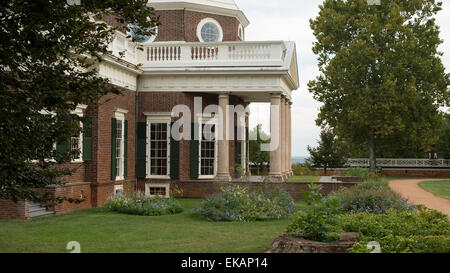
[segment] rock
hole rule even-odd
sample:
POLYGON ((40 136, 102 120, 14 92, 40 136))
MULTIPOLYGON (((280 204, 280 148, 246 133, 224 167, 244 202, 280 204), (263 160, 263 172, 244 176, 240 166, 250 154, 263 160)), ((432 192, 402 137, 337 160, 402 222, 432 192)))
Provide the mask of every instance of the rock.
POLYGON ((351 242, 356 243, 359 236, 359 233, 353 232, 347 232, 349 233, 344 233, 340 234, 340 238, 339 241, 342 242, 351 242))
POLYGON ((347 250, 353 246, 357 241, 359 234, 357 233, 344 233, 340 235, 340 240, 334 243, 325 243, 312 241, 301 238, 296 238, 285 235, 281 236, 276 239, 265 253, 347 253, 347 250))

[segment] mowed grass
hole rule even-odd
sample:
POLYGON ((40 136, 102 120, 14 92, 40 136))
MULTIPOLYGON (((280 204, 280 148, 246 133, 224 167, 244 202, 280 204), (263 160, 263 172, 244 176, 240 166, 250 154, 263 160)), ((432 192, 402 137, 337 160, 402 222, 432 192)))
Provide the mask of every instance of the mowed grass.
POLYGON ((320 176, 293 176, 289 178, 288 178, 286 182, 318 182, 320 180, 320 176))
POLYGON ((445 180, 447 181, 427 181, 421 182, 420 181, 419 186, 425 190, 430 192, 437 196, 450 200, 450 180, 445 180))
MULTIPOLYGON (((272 243, 274 239, 285 232, 289 219, 274 221, 243 223, 210 222, 193 215, 190 210, 199 205, 201 200, 191 199, 180 200, 185 210, 182 214, 168 216, 152 217, 134 216, 110 212, 102 208, 92 209, 61 215, 36 218, 29 222, 17 221, 0 221, 0 252, 9 252, 32 253, 36 252, 53 253, 60 253, 69 252, 66 248, 67 243, 73 241, 80 242, 82 253, 208 253, 260 253, 272 243)), ((299 209, 307 205, 303 202, 298 202, 299 209)))

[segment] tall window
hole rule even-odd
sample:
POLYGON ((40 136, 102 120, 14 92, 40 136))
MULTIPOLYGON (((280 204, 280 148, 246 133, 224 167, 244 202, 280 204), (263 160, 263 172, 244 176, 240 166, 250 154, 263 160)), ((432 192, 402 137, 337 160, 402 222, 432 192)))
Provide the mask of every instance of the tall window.
POLYGON ((211 177, 215 176, 216 172, 216 126, 212 124, 203 124, 202 127, 200 149, 200 176, 211 177))
MULTIPOLYGON (((70 142, 70 147, 72 154, 72 162, 82 162, 83 160, 83 134, 81 131, 79 134, 75 134, 71 137, 70 142)), ((83 110, 86 109, 86 106, 78 106, 77 109, 71 113, 80 116, 78 117, 83 117, 83 110)), ((83 128, 83 123, 80 122, 80 127, 83 128)))
POLYGON ((170 174, 169 168, 170 154, 170 123, 171 119, 170 116, 165 118, 148 118, 149 138, 149 163, 147 175, 150 178, 161 178, 168 179, 170 174))
POLYGON ((116 151, 116 165, 116 175, 119 180, 123 178, 124 174, 124 121, 120 119, 116 119, 116 136, 115 141, 116 141, 115 145, 116 151))
POLYGON ((72 157, 72 161, 81 161, 82 159, 82 142, 81 144, 82 139, 81 134, 79 135, 75 135, 71 137, 71 145, 72 157))

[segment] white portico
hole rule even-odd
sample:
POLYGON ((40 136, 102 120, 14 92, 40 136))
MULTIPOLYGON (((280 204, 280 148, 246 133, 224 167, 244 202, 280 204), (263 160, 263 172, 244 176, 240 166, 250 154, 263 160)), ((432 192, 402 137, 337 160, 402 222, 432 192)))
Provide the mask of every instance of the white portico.
MULTIPOLYGON (((217 105, 224 106, 229 104, 230 96, 238 97, 246 103, 271 103, 271 132, 272 142, 270 156, 270 181, 282 181, 292 175, 291 164, 291 117, 292 91, 297 90, 299 83, 296 48, 294 42, 274 41, 244 41, 244 29, 248 24, 247 18, 232 0, 220 1, 193 0, 189 1, 152 1, 155 9, 170 10, 189 9, 196 12, 207 12, 235 18, 239 24, 237 31, 240 41, 225 41, 224 36, 226 26, 220 23, 217 17, 203 19, 198 26, 198 42, 176 41, 157 42, 150 38, 139 46, 144 50, 137 50, 135 45, 122 33, 117 33, 117 37, 110 48, 113 55, 131 64, 139 66, 138 79, 136 88, 139 93, 191 93, 216 94, 218 98, 217 105), (204 42, 210 38, 213 42, 204 42), (126 53, 121 57, 120 52, 126 53)), ((218 143, 217 178, 224 181, 230 180, 229 141, 221 139, 218 143)), ((224 115, 221 124, 229 124, 228 116, 224 115)), ((120 73, 115 73, 116 82, 120 73)), ((109 72, 104 76, 110 76, 109 72)))

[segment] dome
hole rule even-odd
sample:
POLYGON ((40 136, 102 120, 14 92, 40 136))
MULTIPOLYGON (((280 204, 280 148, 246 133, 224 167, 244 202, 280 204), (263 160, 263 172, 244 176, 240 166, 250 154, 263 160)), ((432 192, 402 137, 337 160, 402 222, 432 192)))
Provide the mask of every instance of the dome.
POLYGON ((154 0, 150 1, 151 5, 155 4, 166 3, 188 3, 202 5, 215 7, 228 9, 239 10, 239 9, 234 0, 178 0, 180 1, 174 0, 154 0))
POLYGON ((150 0, 149 5, 157 10, 167 10, 182 9, 195 10, 203 12, 209 12, 221 15, 232 16, 238 18, 240 22, 244 27, 248 26, 249 22, 248 18, 245 15, 242 10, 241 11, 234 0, 150 0))

